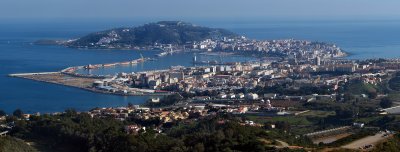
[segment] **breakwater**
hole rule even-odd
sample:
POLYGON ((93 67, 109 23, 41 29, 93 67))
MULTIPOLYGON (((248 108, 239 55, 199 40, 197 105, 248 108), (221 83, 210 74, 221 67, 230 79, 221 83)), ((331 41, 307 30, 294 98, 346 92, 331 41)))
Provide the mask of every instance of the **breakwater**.
POLYGON ((97 81, 101 81, 104 79, 109 79, 113 77, 109 75, 100 75, 84 74, 76 73, 76 70, 80 69, 105 68, 112 67, 108 65, 116 66, 120 65, 141 63, 152 59, 148 58, 142 58, 126 62, 121 62, 106 64, 102 64, 90 65, 92 68, 88 68, 88 66, 81 66, 69 67, 57 72, 48 72, 26 73, 22 73, 10 74, 7 76, 32 80, 36 81, 56 84, 65 86, 74 87, 82 89, 93 92, 108 94, 118 95, 125 96, 163 96, 173 94, 170 92, 163 92, 155 90, 141 89, 136 88, 120 89, 116 88, 108 89, 100 89, 93 86, 93 83, 97 81))

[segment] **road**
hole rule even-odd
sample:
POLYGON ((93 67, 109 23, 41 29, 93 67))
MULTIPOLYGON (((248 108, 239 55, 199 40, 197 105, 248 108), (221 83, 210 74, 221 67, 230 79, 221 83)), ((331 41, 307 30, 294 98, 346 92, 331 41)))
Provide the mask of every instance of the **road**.
POLYGON ((386 109, 382 109, 385 111, 390 114, 399 114, 400 112, 400 106, 394 106, 396 107, 391 107, 386 109))
POLYGON ((325 144, 328 144, 334 142, 338 140, 346 137, 352 135, 348 133, 343 133, 341 134, 336 135, 332 136, 329 136, 325 138, 321 138, 313 140, 314 145, 315 144, 319 144, 321 142, 325 144))
POLYGON ((373 145, 378 142, 383 140, 387 138, 382 136, 386 133, 382 132, 379 132, 381 133, 378 133, 373 136, 368 136, 364 138, 357 140, 351 143, 344 146, 342 146, 342 148, 351 149, 359 149, 359 147, 360 147, 371 144, 373 145))
POLYGON ((280 143, 281 147, 289 147, 290 145, 289 144, 285 142, 280 140, 275 140, 280 143))

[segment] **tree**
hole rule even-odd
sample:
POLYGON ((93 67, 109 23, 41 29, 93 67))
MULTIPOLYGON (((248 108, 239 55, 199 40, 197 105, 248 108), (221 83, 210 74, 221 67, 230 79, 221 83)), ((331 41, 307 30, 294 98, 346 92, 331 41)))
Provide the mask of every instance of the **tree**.
POLYGON ((335 110, 336 114, 336 117, 339 118, 348 119, 346 118, 351 118, 356 115, 357 112, 355 111, 358 111, 354 108, 346 108, 342 107, 340 108, 335 110))
POLYGON ((388 139, 388 140, 383 142, 376 145, 376 148, 374 148, 374 151, 378 152, 379 150, 379 152, 384 151, 400 151, 400 136, 399 134, 395 134, 393 138, 388 139))
POLYGON ((5 116, 6 116, 6 112, 2 110, 0 110, 0 117, 5 116))
POLYGON ((17 109, 13 112, 13 116, 17 117, 18 118, 23 118, 24 113, 23 112, 21 109, 17 109))
POLYGON ((18 119, 14 116, 7 116, 6 118, 6 122, 9 123, 16 121, 18 119))
POLYGON ((279 122, 275 122, 277 123, 275 124, 277 129, 280 129, 285 131, 289 131, 291 127, 289 123, 285 121, 277 121, 279 122))
POLYGON ((372 99, 378 98, 377 97, 378 93, 375 91, 370 91, 367 93, 369 98, 372 99))
POLYGON ((0 151, 3 152, 35 152, 38 151, 34 148, 25 143, 24 141, 10 136, 8 136, 0 138, 0 151))
POLYGON ((204 152, 205 150, 204 144, 202 143, 197 143, 193 148, 193 152, 204 152))
POLYGON ((133 108, 135 106, 130 102, 129 101, 128 106, 129 108, 133 108))
POLYGON ((77 115, 77 111, 75 109, 71 108, 70 109, 66 109, 65 111, 65 115, 69 117, 76 116, 77 115))
POLYGON ((343 97, 344 101, 345 102, 346 102, 350 101, 354 99, 353 95, 349 93, 344 93, 343 97))
POLYGON ((380 106, 383 108, 387 108, 392 107, 393 103, 390 99, 386 98, 382 98, 384 99, 381 99, 380 106))

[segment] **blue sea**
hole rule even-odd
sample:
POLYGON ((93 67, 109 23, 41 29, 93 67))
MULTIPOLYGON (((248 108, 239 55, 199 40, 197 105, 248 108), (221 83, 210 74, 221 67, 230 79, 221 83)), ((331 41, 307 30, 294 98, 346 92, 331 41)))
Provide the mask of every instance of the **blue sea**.
MULTIPOLYGON (((10 112, 18 108, 27 113, 39 112, 43 113, 63 111, 68 108, 72 108, 83 111, 98 107, 107 107, 124 106, 129 103, 142 104, 148 97, 128 97, 100 94, 74 88, 22 79, 7 77, 8 74, 15 73, 38 72, 57 71, 70 66, 126 61, 139 58, 141 53, 146 57, 153 57, 158 51, 134 50, 88 50, 64 48, 59 46, 41 46, 32 44, 35 40, 44 39, 61 39, 76 38, 91 32, 117 27, 138 26, 149 21, 105 21, 93 20, 77 21, 60 19, 53 21, 40 20, 10 21, 0 22, 0 109, 10 112)), ((335 43, 347 52, 353 54, 347 58, 355 59, 376 58, 391 58, 400 57, 400 21, 387 20, 383 21, 255 21, 190 21, 198 25, 225 28, 250 38, 263 39, 285 39, 290 38, 335 43)), ((121 67, 91 71, 100 74, 112 74, 119 71, 130 72, 148 70, 162 69, 177 65, 191 66, 193 54, 185 53, 160 58, 156 61, 148 62, 130 67, 121 67)), ((252 60, 252 58, 226 56, 221 59, 220 57, 198 56, 202 59, 207 60, 240 61, 252 60)))

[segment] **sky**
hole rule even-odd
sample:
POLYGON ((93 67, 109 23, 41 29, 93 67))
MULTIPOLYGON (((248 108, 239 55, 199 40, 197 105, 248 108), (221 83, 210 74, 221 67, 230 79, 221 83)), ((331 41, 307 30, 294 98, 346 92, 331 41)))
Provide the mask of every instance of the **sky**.
POLYGON ((129 18, 133 19, 137 18, 158 19, 186 19, 190 18, 209 19, 309 19, 374 19, 391 18, 400 19, 400 12, 398 8, 400 5, 400 0, 0 0, 0 19, 38 19, 71 18, 75 19, 96 18, 103 19, 115 18, 124 19, 129 18))

